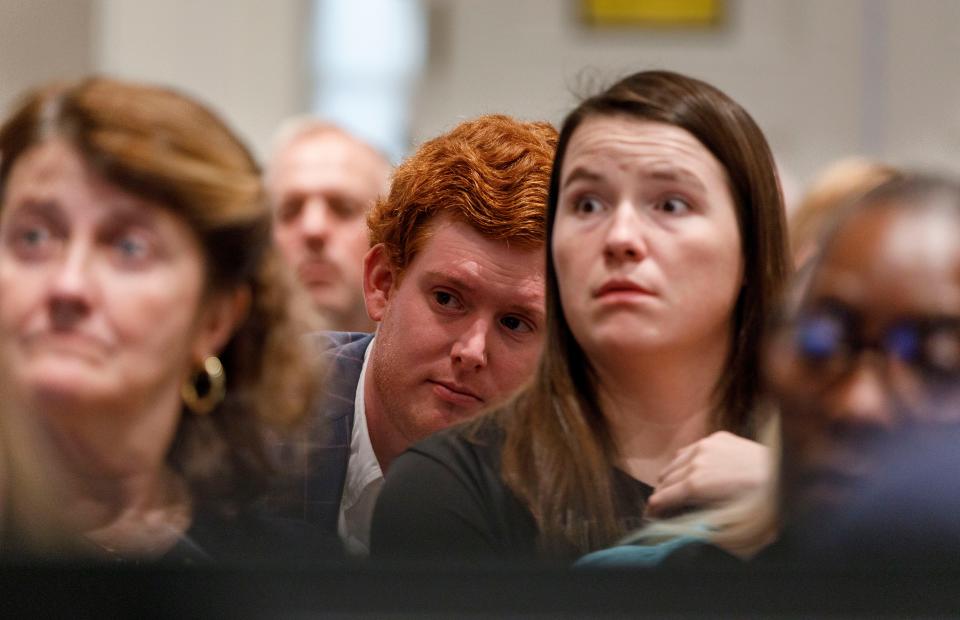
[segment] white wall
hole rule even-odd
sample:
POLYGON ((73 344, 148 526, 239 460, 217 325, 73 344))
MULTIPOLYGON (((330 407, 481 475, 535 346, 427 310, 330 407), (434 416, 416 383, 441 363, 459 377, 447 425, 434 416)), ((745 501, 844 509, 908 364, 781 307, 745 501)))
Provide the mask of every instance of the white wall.
POLYGON ((921 2, 912 1, 890 1, 888 47, 889 80, 882 95, 889 122, 886 126, 886 154, 892 161, 956 171, 960 169, 960 3, 955 0, 925 0, 921 2))
MULTIPOLYGON (((571 91, 588 92, 591 79, 598 86, 637 69, 661 67, 686 72, 714 83, 742 102, 764 128, 782 164, 800 180, 806 180, 825 163, 848 154, 867 152, 895 162, 958 170, 960 150, 960 85, 955 67, 960 53, 960 3, 955 0, 727 0, 727 20, 716 28, 696 30, 592 30, 579 22, 575 0, 426 0, 434 17, 429 67, 422 83, 412 120, 412 134, 417 142, 478 113, 500 111, 523 117, 559 121, 576 100, 571 91)), ((262 154, 278 121, 307 109, 310 81, 306 61, 309 0, 0 0, 0 105, 32 82, 94 70, 177 85, 215 105, 262 154)))
POLYGON ((264 152, 273 131, 282 119, 303 109, 307 91, 305 55, 306 2, 299 0, 97 0, 95 27, 95 65, 99 70, 122 77, 147 80, 175 85, 211 104, 260 152, 264 152))
POLYGON ((435 7, 451 30, 444 38, 450 48, 443 58, 432 58, 434 68, 425 81, 414 133, 420 138, 437 133, 460 118, 491 111, 505 111, 525 117, 543 117, 558 123, 576 100, 572 92, 589 93, 583 83, 606 84, 616 78, 641 69, 664 68, 692 74, 717 85, 743 104, 763 127, 784 165, 804 178, 828 159, 859 149, 861 2, 845 0, 728 0, 725 23, 710 29, 669 31, 657 30, 592 30, 580 23, 571 3, 552 0, 484 0, 438 0, 435 7))
POLYGON ((21 93, 36 84, 53 80, 73 79, 90 71, 93 65, 91 50, 91 20, 93 0, 0 0, 0 111, 5 111, 21 93))

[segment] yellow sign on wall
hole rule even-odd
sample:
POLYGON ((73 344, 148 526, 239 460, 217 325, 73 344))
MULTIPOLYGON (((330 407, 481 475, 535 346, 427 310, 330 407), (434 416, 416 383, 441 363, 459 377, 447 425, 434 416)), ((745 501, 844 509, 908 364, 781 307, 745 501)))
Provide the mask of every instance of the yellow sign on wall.
POLYGON ((710 25, 718 22, 722 16, 723 0, 581 0, 582 10, 587 21, 599 25, 643 25, 666 26, 710 25))

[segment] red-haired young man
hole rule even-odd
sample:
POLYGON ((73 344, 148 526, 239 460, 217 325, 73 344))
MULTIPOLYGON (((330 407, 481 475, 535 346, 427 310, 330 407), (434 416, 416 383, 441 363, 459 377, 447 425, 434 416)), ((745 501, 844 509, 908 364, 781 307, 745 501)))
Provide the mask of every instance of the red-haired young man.
POLYGON ((531 377, 541 350, 544 328, 545 257, 544 238, 548 185, 557 132, 547 123, 525 123, 494 114, 469 121, 424 144, 396 169, 389 194, 378 202, 368 217, 372 245, 363 260, 363 288, 367 315, 378 324, 374 334, 327 333, 333 342, 326 397, 317 411, 303 484, 303 517, 337 531, 351 552, 363 555, 368 547, 370 518, 384 475, 392 460, 415 441, 503 402, 531 377))

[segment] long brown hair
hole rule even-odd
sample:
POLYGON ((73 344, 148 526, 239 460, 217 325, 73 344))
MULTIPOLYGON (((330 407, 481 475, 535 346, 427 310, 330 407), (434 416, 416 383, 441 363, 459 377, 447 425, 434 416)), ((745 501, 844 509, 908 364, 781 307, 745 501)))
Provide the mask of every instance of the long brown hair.
MULTIPOLYGON (((783 204, 773 158, 762 132, 744 109, 719 90, 699 80, 670 72, 652 71, 630 75, 594 97, 588 98, 567 116, 561 129, 551 177, 546 233, 548 257, 552 255, 552 239, 565 151, 574 132, 585 119, 600 116, 619 116, 668 124, 688 131, 723 164, 736 209, 744 263, 745 285, 736 303, 731 328, 731 345, 725 371, 715 388, 714 427, 753 438, 757 427, 754 411, 758 403, 760 348, 766 316, 773 308, 788 272, 783 204)), ((556 271, 551 259, 547 261, 547 325, 546 344, 537 375, 530 387, 505 408, 494 414, 505 431, 501 476, 532 513, 539 528, 543 550, 564 555, 591 550, 610 544, 626 532, 616 516, 620 510, 612 491, 612 469, 617 460, 615 448, 597 398, 595 378, 589 361, 568 326, 560 299, 556 271)))
POLYGON ((206 294, 250 287, 251 308, 220 354, 227 378, 227 397, 213 412, 200 417, 184 409, 168 457, 170 464, 183 475, 191 489, 194 502, 233 512, 263 489, 271 468, 262 432, 265 425, 291 425, 304 413, 313 390, 313 371, 302 342, 306 325, 300 322, 289 278, 271 245, 271 216, 260 181, 260 170, 251 153, 218 116, 195 100, 169 89, 94 76, 79 82, 47 86, 28 93, 0 129, 0 200, 4 194, 9 175, 18 158, 35 145, 52 138, 66 141, 106 180, 135 195, 161 203, 184 220, 196 235, 205 254, 206 294))

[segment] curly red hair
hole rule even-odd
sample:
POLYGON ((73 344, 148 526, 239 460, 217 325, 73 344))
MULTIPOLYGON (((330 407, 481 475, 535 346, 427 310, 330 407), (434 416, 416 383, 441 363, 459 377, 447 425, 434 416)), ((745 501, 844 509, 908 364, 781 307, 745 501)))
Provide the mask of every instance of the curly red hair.
POLYGON ((489 239, 502 240, 526 249, 541 248, 545 241, 545 223, 551 167, 557 140, 557 131, 547 122, 522 122, 504 115, 486 115, 462 123, 449 132, 425 143, 396 169, 389 194, 380 200, 368 216, 371 244, 384 243, 391 262, 402 273, 430 235, 430 222, 438 215, 445 214, 468 224, 489 239))

